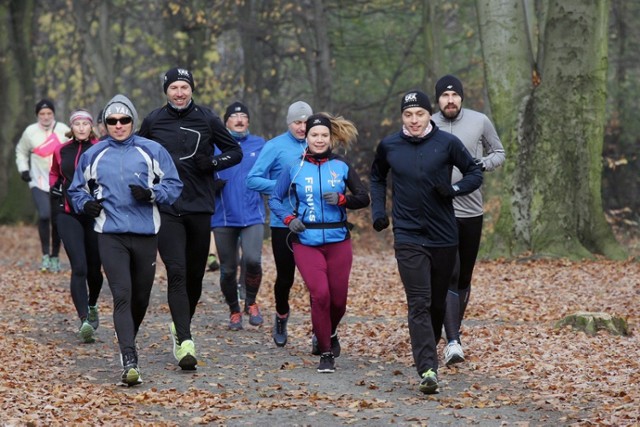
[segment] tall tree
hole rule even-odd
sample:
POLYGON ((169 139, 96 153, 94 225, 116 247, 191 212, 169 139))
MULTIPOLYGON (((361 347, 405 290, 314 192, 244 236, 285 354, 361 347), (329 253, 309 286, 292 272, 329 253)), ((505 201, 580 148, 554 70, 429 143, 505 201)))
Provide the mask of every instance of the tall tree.
POLYGON ((602 155, 605 113, 607 57, 608 0, 596 0, 589 2, 574 0, 535 2, 536 9, 530 9, 531 2, 514 2, 510 0, 477 0, 477 8, 487 84, 494 119, 503 138, 507 152, 505 180, 508 189, 502 199, 502 209, 491 244, 492 253, 513 255, 529 251, 537 255, 587 257, 594 253, 621 259, 625 254, 615 239, 604 217, 601 193, 602 155))
POLYGON ((33 117, 34 93, 33 86, 34 64, 31 52, 35 4, 35 0, 13 0, 0 2, 0 34, 0 68, 0 97, 10 108, 6 108, 0 116, 0 222, 11 221, 22 218, 29 207, 28 188, 18 177, 15 164, 14 146, 25 127, 33 117))

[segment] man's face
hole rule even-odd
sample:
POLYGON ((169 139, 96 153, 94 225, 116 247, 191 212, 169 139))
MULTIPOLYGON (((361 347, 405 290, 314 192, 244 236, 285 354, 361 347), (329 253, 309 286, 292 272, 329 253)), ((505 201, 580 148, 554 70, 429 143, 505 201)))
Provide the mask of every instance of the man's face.
POLYGON ((235 113, 230 115, 225 124, 225 125, 229 130, 240 133, 246 132, 249 126, 249 118, 247 114, 243 113, 235 113))
POLYGON ((406 108, 402 113, 402 123, 412 136, 417 137, 422 135, 428 126, 432 115, 425 109, 421 107, 406 108))
POLYGON ((184 81, 178 80, 171 83, 167 88, 166 96, 169 102, 173 105, 178 108, 184 108, 188 106, 192 98, 192 90, 190 85, 184 81))
POLYGON ((288 127, 290 131, 296 138, 301 140, 305 139, 306 125, 306 120, 297 120, 293 122, 288 126, 288 127))
POLYGON ((38 112, 37 117, 38 123, 43 127, 47 128, 51 126, 54 120, 54 111, 48 108, 43 108, 38 112))
POLYGON ((444 116, 450 119, 456 118, 461 109, 462 99, 458 93, 454 91, 449 90, 442 93, 442 94, 438 100, 440 110, 444 116))
POLYGON ((113 114, 106 118, 105 117, 105 122, 108 134, 117 141, 124 141, 132 134, 133 130, 133 123, 131 117, 121 114, 113 114), (126 123, 122 123, 123 120, 126 123))

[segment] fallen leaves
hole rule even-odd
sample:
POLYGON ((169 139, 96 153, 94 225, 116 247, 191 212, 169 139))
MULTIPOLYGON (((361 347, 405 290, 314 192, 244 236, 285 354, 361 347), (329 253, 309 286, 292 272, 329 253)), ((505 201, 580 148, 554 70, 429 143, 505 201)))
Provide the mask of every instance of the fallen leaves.
POLYGON ((266 325, 231 335, 226 329, 227 312, 222 313, 218 286, 207 287, 195 318, 199 321, 196 339, 201 357, 198 372, 184 376, 169 355, 170 341, 167 334, 166 276, 163 267, 158 267, 155 303, 151 305, 139 338, 144 366, 155 373, 140 388, 115 387, 118 374, 117 348, 112 333, 110 296, 104 291, 100 303, 103 318, 98 343, 79 346, 75 332, 78 326, 68 288, 68 272, 44 275, 36 271, 37 237, 34 227, 2 227, 0 270, 0 417, 6 425, 120 425, 124 424, 184 425, 235 424, 244 419, 270 425, 288 413, 292 423, 305 424, 309 416, 319 424, 436 424, 435 419, 446 419, 450 423, 515 423, 530 421, 534 424, 629 425, 640 422, 640 348, 637 327, 640 317, 640 266, 634 262, 542 260, 478 262, 462 337, 466 362, 450 369, 440 368, 441 394, 427 397, 416 392, 416 380, 407 329, 405 297, 391 248, 369 251, 356 240, 347 314, 338 331, 345 356, 337 359, 338 372, 328 376, 315 374, 316 357, 310 357, 309 297, 298 275, 290 298, 295 317, 289 325, 290 342, 285 349, 275 349, 270 336, 269 313, 273 314, 272 285, 275 275, 269 245, 265 243, 264 278, 259 298, 266 325), (554 322, 576 311, 600 311, 626 318, 633 335, 621 338, 601 332, 592 337, 569 328, 555 329, 554 322))

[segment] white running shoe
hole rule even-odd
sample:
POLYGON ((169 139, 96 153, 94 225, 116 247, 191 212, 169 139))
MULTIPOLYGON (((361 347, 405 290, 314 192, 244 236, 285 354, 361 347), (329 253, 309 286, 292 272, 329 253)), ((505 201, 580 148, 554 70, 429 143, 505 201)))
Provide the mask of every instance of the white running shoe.
POLYGON ((460 363, 464 361, 464 354, 461 346, 457 341, 453 341, 448 343, 444 349, 445 363, 448 366, 453 364, 460 363))

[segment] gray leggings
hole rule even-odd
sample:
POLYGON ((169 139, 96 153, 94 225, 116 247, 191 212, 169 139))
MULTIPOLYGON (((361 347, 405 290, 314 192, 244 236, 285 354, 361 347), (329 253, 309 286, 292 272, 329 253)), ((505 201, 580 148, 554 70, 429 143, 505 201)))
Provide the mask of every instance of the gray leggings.
POLYGON ((239 261, 238 248, 242 250, 242 262, 245 269, 246 305, 254 304, 261 284, 262 276, 261 258, 264 229, 264 224, 256 224, 246 227, 218 227, 213 229, 214 236, 220 264, 220 287, 231 312, 240 312, 237 290, 239 261))
POLYGON ((57 228, 56 221, 52 219, 52 215, 56 211, 51 209, 50 193, 35 187, 31 189, 32 196, 38 215, 38 229, 42 252, 43 255, 49 255, 52 257, 58 257, 60 249, 61 243, 57 228), (51 237, 51 245, 50 242, 50 235, 51 237))

